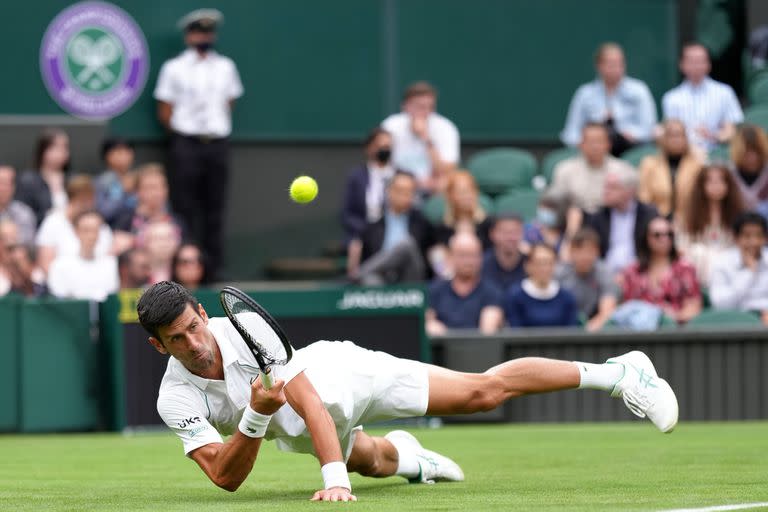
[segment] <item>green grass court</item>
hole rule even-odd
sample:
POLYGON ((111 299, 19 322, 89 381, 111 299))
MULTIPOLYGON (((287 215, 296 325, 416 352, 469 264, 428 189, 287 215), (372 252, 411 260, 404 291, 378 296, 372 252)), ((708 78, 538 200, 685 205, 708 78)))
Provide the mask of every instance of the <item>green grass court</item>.
POLYGON ((113 434, 0 436, 0 510, 224 511, 235 510, 324 510, 345 507, 361 511, 406 510, 658 510, 768 501, 768 422, 718 424, 681 424, 672 435, 661 435, 648 423, 543 425, 451 426, 436 430, 412 429, 425 446, 452 457, 463 467, 468 481, 459 484, 409 485, 397 477, 379 480, 351 477, 359 502, 352 504, 311 503, 307 501, 321 483, 317 463, 309 456, 281 453, 271 444, 266 444, 248 481, 235 493, 224 492, 212 485, 194 463, 182 455, 181 444, 171 433, 124 436, 113 434))

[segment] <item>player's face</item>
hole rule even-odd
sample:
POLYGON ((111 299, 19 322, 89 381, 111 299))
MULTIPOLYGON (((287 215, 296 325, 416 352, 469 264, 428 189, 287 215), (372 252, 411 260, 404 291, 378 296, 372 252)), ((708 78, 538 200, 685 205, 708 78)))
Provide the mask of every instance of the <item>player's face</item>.
POLYGON ((211 370, 217 359, 217 346, 214 336, 207 327, 208 316, 200 304, 197 310, 188 304, 184 311, 170 325, 158 328, 159 340, 151 336, 150 341, 160 353, 171 355, 179 361, 191 372, 198 375, 206 374, 211 370))

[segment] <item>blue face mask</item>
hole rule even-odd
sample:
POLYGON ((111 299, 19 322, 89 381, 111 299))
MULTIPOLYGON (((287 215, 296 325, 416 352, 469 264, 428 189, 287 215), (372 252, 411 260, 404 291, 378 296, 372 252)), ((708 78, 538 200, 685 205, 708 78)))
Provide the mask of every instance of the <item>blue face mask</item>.
POLYGON ((541 224, 546 227, 555 227, 557 224, 557 213, 551 209, 545 208, 538 208, 536 212, 536 220, 541 224))

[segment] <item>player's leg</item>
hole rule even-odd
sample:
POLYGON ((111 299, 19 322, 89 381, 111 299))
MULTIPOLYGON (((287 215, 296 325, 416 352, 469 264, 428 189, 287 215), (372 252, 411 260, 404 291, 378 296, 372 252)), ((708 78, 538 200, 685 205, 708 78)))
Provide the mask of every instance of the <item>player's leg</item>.
POLYGON ((634 351, 622 356, 611 358, 603 364, 561 361, 541 358, 523 358, 505 362, 479 374, 457 372, 436 366, 428 366, 429 398, 427 414, 438 415, 465 414, 491 410, 510 399, 528 394, 540 393, 578 388, 600 389, 622 398, 629 409, 639 417, 648 417, 662 432, 669 432, 676 426, 678 415, 678 404, 673 391, 664 379, 659 378, 651 361, 643 352, 634 351))
POLYGON ((356 472, 363 476, 374 477, 385 477, 395 475, 398 467, 398 453, 393 444, 383 437, 373 437, 362 431, 357 431, 355 437, 353 447, 349 458, 347 461, 347 468, 349 472, 356 472))

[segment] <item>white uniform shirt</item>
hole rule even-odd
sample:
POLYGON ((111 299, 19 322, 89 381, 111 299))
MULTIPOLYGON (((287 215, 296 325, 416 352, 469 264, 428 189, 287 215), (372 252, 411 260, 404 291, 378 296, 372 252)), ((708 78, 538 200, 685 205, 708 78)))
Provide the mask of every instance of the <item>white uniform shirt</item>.
POLYGON ((65 256, 54 259, 49 270, 47 285, 52 295, 61 298, 67 298, 98 301, 104 301, 108 295, 117 291, 119 287, 118 267, 116 258, 112 256, 105 256, 97 257, 91 260, 86 260, 79 256, 65 256))
MULTIPOLYGON (((39 247, 45 246, 55 248, 57 258, 66 256, 77 257, 80 252, 80 243, 73 226, 63 211, 52 211, 44 219, 38 231, 34 244, 39 247)), ((100 229, 94 253, 98 256, 104 256, 110 253, 113 238, 111 229, 104 223, 100 229)))
POLYGON ((725 123, 737 124, 743 121, 743 113, 738 100, 733 90, 730 86, 707 77, 697 87, 687 80, 666 93, 662 99, 663 114, 665 119, 677 119, 683 122, 686 127, 689 141, 693 144, 708 151, 715 146, 718 142, 705 139, 697 133, 697 128, 703 126, 711 133, 717 134, 725 123))
MULTIPOLYGON (((408 113, 401 112, 390 116, 382 122, 382 128, 389 132, 393 138, 392 158, 393 166, 397 169, 413 173, 420 180, 428 179, 432 170, 432 165, 427 146, 425 142, 414 134, 411 128, 411 118, 408 113)), ((456 164, 460 161, 460 138, 458 130, 452 121, 436 113, 431 113, 427 120, 428 134, 442 160, 456 164)))
POLYGON ((231 122, 230 101, 243 95, 243 87, 236 66, 231 59, 210 51, 202 58, 196 50, 188 49, 178 56, 164 63, 160 71, 154 94, 155 99, 172 104, 173 108, 170 124, 174 131, 187 135, 218 137, 228 137, 231 132, 231 122))

